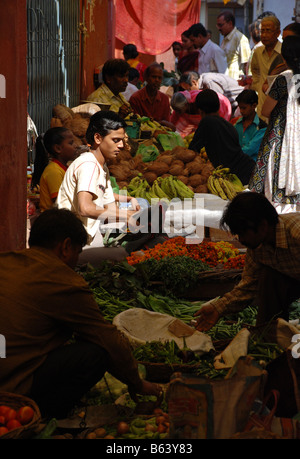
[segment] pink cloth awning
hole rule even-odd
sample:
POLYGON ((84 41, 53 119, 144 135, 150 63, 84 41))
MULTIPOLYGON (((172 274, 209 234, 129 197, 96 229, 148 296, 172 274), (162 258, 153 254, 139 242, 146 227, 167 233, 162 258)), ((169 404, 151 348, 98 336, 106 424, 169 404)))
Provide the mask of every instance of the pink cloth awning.
POLYGON ((116 37, 125 44, 131 43, 136 45, 138 51, 142 53, 153 55, 161 54, 165 52, 170 48, 173 41, 181 39, 181 33, 188 29, 192 24, 200 22, 200 12, 201 0, 153 0, 149 1, 141 0, 116 0, 116 37))

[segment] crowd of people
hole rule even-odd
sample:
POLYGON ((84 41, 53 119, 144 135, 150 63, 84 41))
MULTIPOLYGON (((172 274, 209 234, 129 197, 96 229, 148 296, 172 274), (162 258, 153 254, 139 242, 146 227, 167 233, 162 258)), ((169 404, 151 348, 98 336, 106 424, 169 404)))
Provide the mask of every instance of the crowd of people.
MULTIPOLYGON (((213 42, 211 33, 201 23, 193 24, 181 34, 181 40, 172 43, 178 80, 172 88, 172 95, 167 94, 161 87, 164 79, 164 70, 160 63, 154 62, 147 67, 142 67, 136 46, 131 44, 125 45, 123 51, 124 59, 111 59, 102 68, 102 84, 87 99, 91 101, 110 104, 110 109, 117 112, 124 118, 131 112, 143 116, 148 116, 177 132, 183 137, 196 132, 202 121, 203 112, 195 105, 198 93, 209 89, 216 92, 220 100, 219 108, 213 119, 219 116, 233 125, 238 135, 238 143, 241 151, 251 158, 247 175, 250 189, 264 193, 281 212, 287 212, 297 208, 299 190, 292 189, 288 181, 293 178, 289 165, 292 158, 285 152, 285 163, 280 161, 283 137, 285 137, 284 148, 287 144, 291 129, 290 123, 295 123, 295 117, 286 127, 288 98, 287 96, 296 68, 291 69, 282 53, 282 46, 288 36, 297 37, 289 40, 290 46, 286 47, 285 53, 290 53, 293 60, 298 59, 297 50, 300 26, 296 22, 285 26, 282 31, 279 18, 271 11, 263 12, 249 27, 249 38, 237 28, 234 15, 227 10, 220 12, 216 20, 216 27, 222 36, 220 45, 213 42), (139 78, 135 75, 135 84, 130 83, 130 96, 124 97, 126 76, 129 87, 129 72, 139 67, 139 78), (107 76, 107 67, 113 68, 114 76, 107 76), (281 179, 278 184, 277 171, 281 163, 281 179), (282 89, 283 78, 290 78, 282 89)), ((217 151, 221 138, 217 135, 211 140, 213 150, 217 151)), ((223 149, 222 156, 222 163, 226 163, 229 150, 223 149)), ((239 178, 245 172, 237 170, 239 178)))
POLYGON ((137 393, 160 396, 161 386, 141 379, 128 342, 115 327, 104 320, 87 284, 73 269, 79 264, 100 259, 124 259, 127 252, 104 247, 100 226, 112 218, 119 223, 137 226, 141 208, 137 199, 115 193, 112 187, 107 164, 118 156, 126 142, 126 119, 130 113, 150 117, 183 136, 194 133, 189 149, 199 152, 204 147, 214 168, 222 164, 237 175, 250 192, 240 193, 226 208, 221 223, 247 247, 246 263, 241 282, 229 293, 204 305, 196 315, 197 329, 204 331, 212 327, 224 313, 238 311, 255 298, 259 299, 257 324, 266 322, 278 314, 287 319, 289 303, 300 296, 299 243, 299 214, 291 214, 300 208, 300 160, 299 143, 300 100, 298 91, 300 68, 300 24, 294 23, 281 30, 280 20, 269 11, 250 25, 249 32, 253 40, 252 50, 248 38, 236 27, 234 15, 226 10, 218 14, 216 26, 223 37, 220 46, 212 41, 211 34, 202 24, 194 24, 181 35, 181 40, 172 44, 179 81, 171 98, 161 90, 164 73, 161 64, 154 62, 147 66, 141 64, 135 44, 124 45, 123 59, 109 59, 103 64, 100 82, 87 100, 108 107, 91 116, 86 136, 88 149, 79 155, 74 145, 74 136, 70 130, 60 127, 49 129, 43 136, 43 157, 35 159, 44 165, 40 170, 40 200, 41 214, 32 225, 28 248, 22 251, 0 254, 0 268, 3 285, 0 310, 1 330, 7 341, 7 359, 1 359, 0 390, 30 395, 39 405, 44 416, 64 417, 84 393, 108 371, 127 385, 134 399, 137 393), (129 208, 125 210, 118 204, 125 200, 129 208), (132 87, 127 92, 129 80, 132 87))

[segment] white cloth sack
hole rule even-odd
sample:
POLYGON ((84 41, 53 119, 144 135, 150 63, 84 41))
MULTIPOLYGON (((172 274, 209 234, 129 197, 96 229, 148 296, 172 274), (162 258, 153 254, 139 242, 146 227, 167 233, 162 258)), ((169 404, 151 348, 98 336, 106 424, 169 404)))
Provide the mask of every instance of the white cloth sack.
POLYGON ((185 346, 200 355, 208 352, 214 348, 212 341, 209 335, 198 331, 182 322, 170 315, 158 313, 140 308, 132 308, 119 314, 113 319, 113 323, 129 340, 132 346, 135 347, 151 342, 159 341, 166 342, 174 340, 180 349, 185 346), (183 334, 175 331, 176 335, 170 331, 175 324, 178 331, 177 325, 182 325, 183 334))

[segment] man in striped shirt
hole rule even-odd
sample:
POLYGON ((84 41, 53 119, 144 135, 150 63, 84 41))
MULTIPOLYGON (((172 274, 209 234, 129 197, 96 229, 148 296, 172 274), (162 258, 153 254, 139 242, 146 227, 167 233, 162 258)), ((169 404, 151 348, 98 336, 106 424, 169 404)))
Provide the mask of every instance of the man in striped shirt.
POLYGON ((216 298, 204 304, 196 314, 197 318, 197 329, 203 331, 209 330, 218 320, 222 315, 237 312, 254 303, 258 308, 256 325, 260 325, 278 317, 289 320, 289 307, 292 302, 300 298, 300 213, 278 215, 276 210, 264 195, 251 192, 243 192, 235 197, 225 210, 221 222, 221 228, 229 228, 231 233, 238 236, 240 242, 247 247, 246 261, 241 280, 232 290, 220 298, 216 298))

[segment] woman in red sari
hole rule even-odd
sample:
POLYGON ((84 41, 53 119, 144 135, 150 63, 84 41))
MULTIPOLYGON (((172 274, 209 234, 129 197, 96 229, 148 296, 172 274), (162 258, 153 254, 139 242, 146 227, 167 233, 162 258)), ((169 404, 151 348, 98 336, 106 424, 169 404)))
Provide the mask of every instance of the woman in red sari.
POLYGON ((183 50, 179 57, 177 66, 177 70, 181 74, 187 71, 198 71, 198 63, 199 53, 190 39, 190 35, 188 31, 182 33, 181 37, 183 48, 183 50))

